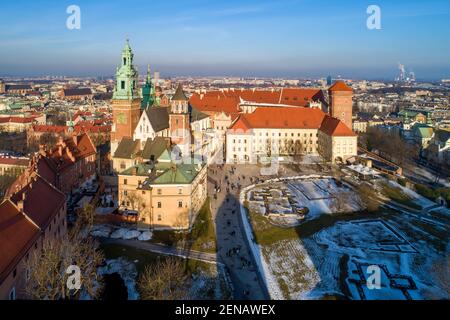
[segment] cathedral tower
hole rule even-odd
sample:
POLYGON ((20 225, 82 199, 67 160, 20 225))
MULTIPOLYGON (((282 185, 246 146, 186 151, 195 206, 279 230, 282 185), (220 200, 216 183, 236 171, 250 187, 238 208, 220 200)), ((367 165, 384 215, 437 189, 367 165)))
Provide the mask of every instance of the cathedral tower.
POLYGON ((116 71, 116 80, 112 100, 113 123, 111 135, 111 152, 113 155, 123 137, 133 138, 133 133, 139 121, 141 113, 141 96, 138 87, 138 73, 133 63, 134 55, 127 39, 126 44, 122 52, 121 64, 116 71))
POLYGON ((352 130, 352 106, 353 104, 352 99, 353 95, 353 91, 350 87, 346 85, 344 81, 337 81, 329 88, 329 92, 330 104, 329 112, 331 116, 339 119, 345 123, 352 130))
POLYGON ((142 88, 142 99, 141 108, 144 109, 153 105, 155 101, 155 89, 152 83, 151 77, 150 66, 151 65, 148 65, 147 76, 145 85, 142 88))
POLYGON ((189 101, 184 92, 180 83, 172 99, 170 104, 169 121, 169 127, 171 140, 173 144, 177 145, 181 152, 183 157, 187 157, 190 153, 191 134, 190 131, 190 119, 188 105, 189 107, 189 101))

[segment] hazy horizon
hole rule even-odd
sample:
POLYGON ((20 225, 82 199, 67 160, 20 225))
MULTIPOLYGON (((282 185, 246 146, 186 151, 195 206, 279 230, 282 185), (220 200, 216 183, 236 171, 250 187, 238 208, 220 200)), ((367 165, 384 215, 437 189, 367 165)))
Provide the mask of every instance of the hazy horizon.
POLYGON ((398 62, 415 72, 418 80, 429 81, 450 78, 450 34, 450 3, 444 0, 421 1, 417 0, 380 1, 350 0, 344 3, 321 0, 250 1, 222 1, 190 0, 165 2, 140 0, 124 3, 105 1, 61 1, 56 4, 49 0, 36 2, 20 0, 5 3, 0 14, 0 76, 33 77, 46 75, 84 77, 108 76, 114 74, 126 38, 129 38, 140 74, 146 73, 148 63, 164 77, 187 76, 310 78, 331 76, 347 78, 375 80, 393 80, 398 74, 398 62), (366 27, 367 7, 372 4, 380 5, 382 30, 370 30, 366 27), (66 29, 67 8, 72 3, 81 8, 81 30, 66 29))

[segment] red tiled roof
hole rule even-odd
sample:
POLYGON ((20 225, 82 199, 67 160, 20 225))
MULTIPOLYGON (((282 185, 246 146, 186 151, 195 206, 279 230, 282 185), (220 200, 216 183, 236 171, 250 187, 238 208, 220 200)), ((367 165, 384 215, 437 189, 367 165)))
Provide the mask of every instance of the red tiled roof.
POLYGON ((69 138, 59 142, 54 148, 47 153, 49 159, 57 171, 63 171, 73 165, 78 161, 92 155, 96 154, 96 148, 87 134, 83 132, 83 134, 69 138))
POLYGON ((296 108, 282 107, 259 107, 252 113, 241 114, 231 127, 230 130, 238 130, 247 131, 253 128, 282 129, 318 129, 330 136, 356 136, 356 134, 341 121, 326 114, 322 110, 314 108, 304 108, 300 107, 296 108))
POLYGON ((336 118, 331 117, 327 115, 323 121, 320 130, 326 134, 330 136, 357 136, 351 129, 346 126, 343 122, 336 118))
POLYGON ((65 132, 68 127, 66 126, 47 125, 46 125, 35 125, 32 127, 34 132, 48 132, 57 133, 61 133, 65 132))
POLYGON ((337 80, 329 89, 329 91, 353 91, 352 88, 351 88, 345 84, 345 82, 341 80, 337 80))
POLYGON ((12 158, 0 157, 0 164, 8 165, 27 166, 28 166, 29 160, 30 159, 12 158))
POLYGON ((19 210, 10 200, 5 200, 0 205, 0 284, 8 274, 10 274, 20 260, 37 239, 39 236, 39 228, 22 213, 19 210))
POLYGON ((11 116, 13 117, 0 117, 0 123, 10 123, 8 122, 15 123, 30 123, 34 122, 36 117, 17 117, 11 116))
POLYGON ((30 183, 11 196, 11 201, 17 205, 23 198, 25 193, 25 198, 23 201, 23 211, 32 221, 42 229, 45 229, 60 209, 65 203, 65 195, 58 190, 44 179, 38 175, 34 175, 30 183))
POLYGON ((244 125, 250 128, 277 128, 284 129, 282 128, 315 129, 319 129, 324 118, 325 114, 322 110, 314 108, 314 109, 298 107, 299 108, 279 107, 259 107, 252 113, 242 114, 237 122, 230 128, 235 130, 235 126, 242 126, 244 125))
POLYGON ((190 104, 201 111, 209 111, 231 113, 236 113, 240 111, 238 106, 241 100, 241 99, 249 102, 269 104, 282 104, 303 107, 307 106, 310 101, 323 100, 323 95, 321 89, 293 88, 289 88, 285 89, 273 91, 271 90, 235 90, 209 91, 205 93, 198 94, 198 93, 193 94, 190 99, 190 104))
MULTIPOLYGON (((98 125, 86 122, 82 125, 76 125, 73 127, 75 134, 88 133, 98 133, 102 132, 105 133, 111 131, 111 125, 98 125)), ((45 125, 33 125, 33 131, 38 132, 61 133, 68 133, 70 126, 45 125)))

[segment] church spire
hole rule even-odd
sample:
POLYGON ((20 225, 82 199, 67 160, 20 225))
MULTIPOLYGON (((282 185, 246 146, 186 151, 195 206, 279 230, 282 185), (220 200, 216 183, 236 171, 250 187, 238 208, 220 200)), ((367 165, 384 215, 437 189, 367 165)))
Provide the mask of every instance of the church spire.
POLYGON ((151 73, 150 64, 148 64, 147 67, 147 83, 150 84, 151 84, 151 73))
POLYGON ((141 98, 138 89, 138 73, 134 65, 134 55, 128 40, 127 38, 124 49, 122 51, 121 59, 121 63, 116 72, 116 83, 113 95, 113 99, 122 100, 129 100, 141 98))
POLYGON ((152 106, 155 100, 155 92, 154 87, 152 83, 151 76, 151 71, 150 66, 148 63, 147 74, 146 82, 145 84, 142 88, 142 97, 141 108, 144 109, 149 107, 152 106))

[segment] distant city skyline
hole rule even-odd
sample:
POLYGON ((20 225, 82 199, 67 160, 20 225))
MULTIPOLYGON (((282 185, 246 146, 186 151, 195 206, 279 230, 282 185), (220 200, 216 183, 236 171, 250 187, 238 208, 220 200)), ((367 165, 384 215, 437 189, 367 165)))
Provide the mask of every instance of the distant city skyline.
POLYGON ((2 4, 0 15, 0 76, 34 76, 55 75, 78 76, 109 76, 115 73, 126 38, 129 38, 140 74, 145 74, 147 64, 161 73, 161 77, 190 76, 316 78, 331 75, 346 78, 392 80, 397 76, 399 62, 414 71, 418 80, 437 80, 450 77, 450 18, 450 3, 445 0, 422 1, 418 0, 377 1, 353 0, 342 2, 318 0, 255 1, 208 1, 204 0, 111 2, 106 0, 92 1, 43 1, 35 2, 19 0, 2 4), (376 3, 381 9, 382 30, 370 30, 366 27, 367 7, 376 3), (81 8, 81 30, 66 29, 66 8, 73 3, 81 8))

